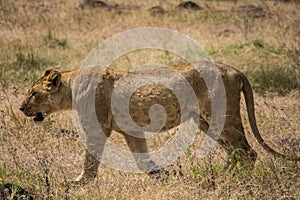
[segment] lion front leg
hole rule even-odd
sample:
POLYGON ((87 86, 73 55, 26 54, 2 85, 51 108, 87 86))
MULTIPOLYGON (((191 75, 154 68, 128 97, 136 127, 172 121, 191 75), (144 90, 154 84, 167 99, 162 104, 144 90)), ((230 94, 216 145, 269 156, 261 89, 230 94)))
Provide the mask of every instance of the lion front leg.
POLYGON ((85 154, 84 167, 82 172, 80 176, 76 178, 73 182, 73 184, 82 185, 86 184, 91 181, 92 181, 96 178, 98 170, 105 144, 107 140, 111 133, 111 129, 103 129, 104 134, 100 134, 100 133, 95 135, 91 134, 87 134, 86 137, 86 149, 85 154), (94 155, 98 155, 95 158, 94 155), (90 153, 93 152, 95 153, 90 153))
POLYGON ((100 163, 87 149, 85 153, 84 168, 80 176, 79 176, 72 182, 79 185, 87 184, 85 183, 87 183, 93 180, 94 180, 97 175, 98 169, 100 163))
POLYGON ((133 134, 137 137, 123 133, 123 134, 128 145, 131 151, 132 152, 138 168, 142 171, 147 172, 150 177, 155 177, 160 174, 163 170, 161 170, 159 166, 152 160, 149 154, 148 145, 145 136, 143 132, 138 132, 133 134))

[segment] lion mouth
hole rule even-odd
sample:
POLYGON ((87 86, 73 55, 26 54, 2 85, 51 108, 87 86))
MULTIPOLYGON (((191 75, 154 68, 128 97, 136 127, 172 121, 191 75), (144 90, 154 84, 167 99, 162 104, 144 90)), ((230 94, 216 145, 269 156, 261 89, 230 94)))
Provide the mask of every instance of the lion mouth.
POLYGON ((37 112, 22 110, 24 114, 28 117, 35 117, 33 118, 34 122, 42 122, 47 115, 48 113, 37 112))
POLYGON ((33 118, 34 122, 39 122, 43 121, 44 117, 42 113, 41 112, 37 112, 39 113, 36 113, 34 119, 33 118))

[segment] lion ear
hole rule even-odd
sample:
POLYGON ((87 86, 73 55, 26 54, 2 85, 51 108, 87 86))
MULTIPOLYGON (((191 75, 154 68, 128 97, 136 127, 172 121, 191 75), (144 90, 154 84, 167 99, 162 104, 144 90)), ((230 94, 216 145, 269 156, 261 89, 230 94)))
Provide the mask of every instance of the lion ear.
POLYGON ((46 89, 51 92, 55 92, 59 89, 61 82, 61 73, 55 70, 46 70, 45 74, 47 77, 46 81, 47 79, 46 89))
POLYGON ((52 71, 55 71, 51 69, 47 69, 44 73, 43 77, 44 76, 48 76, 52 71))

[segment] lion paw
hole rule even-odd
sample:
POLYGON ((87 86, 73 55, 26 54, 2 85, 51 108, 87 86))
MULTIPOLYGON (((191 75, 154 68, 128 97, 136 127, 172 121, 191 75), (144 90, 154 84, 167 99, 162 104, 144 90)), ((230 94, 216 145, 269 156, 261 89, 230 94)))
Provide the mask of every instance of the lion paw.
POLYGON ((78 176, 77 178, 72 181, 71 182, 72 185, 75 186, 82 186, 88 184, 88 183, 93 181, 95 178, 94 176, 88 176, 81 174, 83 175, 78 176))

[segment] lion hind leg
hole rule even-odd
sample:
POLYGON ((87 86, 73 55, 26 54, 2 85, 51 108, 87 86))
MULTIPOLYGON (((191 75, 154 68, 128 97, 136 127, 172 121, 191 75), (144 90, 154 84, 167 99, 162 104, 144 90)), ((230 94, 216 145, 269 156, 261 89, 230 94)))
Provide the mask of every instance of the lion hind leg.
MULTIPOLYGON (((236 124, 230 126, 227 122, 227 125, 226 123, 220 137, 217 141, 220 146, 225 150, 228 155, 228 159, 226 165, 225 164, 225 169, 231 169, 236 166, 237 163, 241 163, 241 165, 246 166, 246 165, 251 169, 253 169, 257 156, 257 154, 252 148, 247 141, 242 124, 236 121, 235 120, 236 124), (233 128, 228 128, 228 127, 232 127, 233 128)), ((199 117, 199 125, 198 124, 199 129, 206 133, 207 134, 209 128, 209 124, 201 115, 200 118, 196 113, 194 117, 199 117)))
POLYGON ((251 170, 254 168, 254 165, 257 158, 257 154, 254 150, 249 144, 245 136, 244 130, 241 126, 239 129, 233 128, 224 130, 218 142, 227 152, 228 156, 227 164, 225 168, 226 169, 230 170, 237 166, 239 163, 241 167, 246 167, 251 170))

